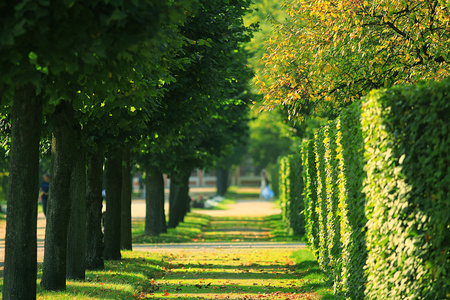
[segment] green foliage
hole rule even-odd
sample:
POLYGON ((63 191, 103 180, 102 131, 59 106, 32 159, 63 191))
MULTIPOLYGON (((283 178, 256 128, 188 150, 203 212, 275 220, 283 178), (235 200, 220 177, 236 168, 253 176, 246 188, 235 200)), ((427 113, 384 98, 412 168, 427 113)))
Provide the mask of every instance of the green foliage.
POLYGON ((326 176, 325 147, 324 141, 325 137, 325 133, 323 127, 315 132, 315 146, 316 158, 315 156, 317 175, 317 204, 315 208, 318 216, 319 241, 318 256, 319 266, 324 270, 328 270, 330 260, 328 252, 328 243, 327 220, 328 211, 327 210, 327 187, 326 176))
POLYGON ((367 244, 368 253, 367 266, 367 281, 366 298, 371 299, 442 299, 447 298, 450 285, 450 201, 450 154, 448 150, 450 126, 448 119, 450 112, 450 79, 439 83, 421 84, 417 86, 396 87, 392 89, 372 92, 363 102, 362 127, 364 134, 367 163, 365 168, 367 175, 364 192, 367 196, 366 214, 368 219, 367 244))
POLYGON ((336 284, 340 281, 341 259, 340 223, 340 211, 338 207, 339 197, 339 182, 338 178, 339 174, 339 165, 340 161, 337 157, 336 144, 336 140, 337 130, 335 121, 330 121, 327 126, 323 128, 325 137, 323 142, 325 150, 324 156, 325 168, 326 202, 327 209, 326 224, 328 254, 330 261, 330 265, 332 277, 336 284))
POLYGON ((305 140, 302 144, 302 155, 303 171, 302 175, 304 184, 303 196, 304 200, 305 229, 308 242, 316 256, 318 256, 319 242, 320 240, 318 232, 319 230, 318 216, 316 208, 317 202, 317 175, 315 157, 314 140, 305 140))
POLYGON ((280 167, 279 170, 279 198, 280 204, 282 211, 282 217, 287 226, 289 226, 289 210, 288 205, 289 197, 290 179, 289 172, 290 174, 289 161, 289 156, 285 156, 280 158, 278 163, 280 167))
POLYGON ((292 137, 291 132, 288 126, 280 120, 280 115, 275 112, 260 112, 249 125, 250 127, 250 135, 249 152, 257 168, 261 169, 266 167, 270 164, 275 164, 278 158, 287 155, 292 152, 291 147, 296 144, 296 139, 292 137))
POLYGON ((363 299, 366 280, 364 273, 364 267, 367 256, 365 237, 365 227, 367 221, 364 212, 366 198, 362 191, 363 187, 363 181, 366 176, 363 168, 365 163, 364 154, 363 140, 360 121, 361 117, 361 102, 356 102, 341 112, 341 114, 337 121, 337 132, 336 141, 337 147, 336 151, 340 169, 338 182, 339 190, 340 232, 340 236, 342 247, 342 268, 341 279, 338 285, 338 293, 349 299, 363 299))
POLYGON ((290 225, 293 229, 295 234, 300 235, 306 234, 305 233, 304 204, 303 195, 304 184, 302 174, 303 170, 302 165, 301 153, 297 153, 289 157, 290 178, 291 176, 290 185, 290 225))
POLYGON ((205 1, 201 0, 197 11, 189 14, 179 31, 188 41, 177 53, 176 58, 189 60, 189 65, 178 65, 175 58, 169 68, 176 81, 164 84, 165 93, 160 97, 161 105, 145 127, 146 142, 141 144, 140 152, 144 156, 139 160, 143 164, 155 165, 165 172, 170 173, 183 169, 211 167, 224 155, 230 153, 243 137, 247 137, 248 103, 247 83, 253 74, 246 65, 248 54, 241 44, 251 39, 252 27, 243 25, 243 16, 247 11, 250 4, 248 0, 232 1, 205 1))
POLYGON ((290 155, 283 157, 280 161, 280 184, 279 188, 280 192, 280 200, 282 208, 282 214, 287 226, 293 230, 296 235, 303 235, 305 232, 304 209, 303 190, 302 165, 301 156, 299 152, 298 154, 290 155))
POLYGON ((271 107, 284 106, 291 115, 303 119, 308 116, 322 116, 337 117, 339 111, 372 89, 431 79, 440 80, 450 75, 448 41, 450 37, 448 30, 450 19, 448 1, 438 0, 429 1, 415 0, 377 0, 367 1, 343 0, 339 1, 321 0, 292 0, 284 2, 283 10, 287 16, 286 20, 274 26, 265 43, 266 53, 263 58, 264 68, 258 69, 256 84, 264 95, 267 105, 271 107))

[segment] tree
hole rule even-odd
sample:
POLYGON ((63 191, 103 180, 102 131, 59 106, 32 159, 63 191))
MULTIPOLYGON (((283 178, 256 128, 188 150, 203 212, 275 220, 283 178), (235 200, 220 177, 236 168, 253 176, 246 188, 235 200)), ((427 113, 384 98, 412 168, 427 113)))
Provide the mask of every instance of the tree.
POLYGON ((15 104, 12 111, 11 120, 14 125, 11 133, 10 166, 7 217, 7 226, 5 252, 5 265, 3 299, 30 299, 35 298, 36 291, 37 253, 36 227, 37 217, 38 172, 40 131, 41 121, 41 101, 36 95, 35 90, 32 85, 26 84, 22 86, 17 86, 15 90, 15 104))
MULTIPOLYGON (((87 3, 81 2, 56 2, 40 1, 36 2, 18 1, 0 5, 0 14, 4 16, 0 30, 0 63, 2 70, 0 77, 0 91, 12 94, 13 89, 16 95, 12 104, 3 98, 8 108, 28 104, 35 116, 32 123, 25 124, 39 129, 43 99, 34 97, 43 87, 56 111, 66 111, 66 107, 60 107, 58 103, 62 97, 66 101, 74 100, 80 82, 87 78, 96 84, 103 82, 108 83, 113 73, 118 82, 130 82, 128 77, 123 79, 121 69, 128 65, 127 74, 131 77, 134 65, 130 62, 137 62, 144 57, 149 58, 146 63, 151 64, 151 50, 155 48, 154 39, 160 28, 161 16, 171 19, 184 19, 184 10, 176 6, 187 4, 191 1, 155 3, 148 1, 135 1, 125 4, 99 0, 87 3), (31 98, 19 100, 24 94, 31 98)), ((23 231, 7 235, 6 244, 11 245, 6 252, 4 297, 26 298, 35 291, 36 272, 25 272, 30 275, 24 285, 22 278, 16 275, 16 270, 23 268, 29 271, 35 269, 36 257, 30 249, 22 247, 17 237, 30 237, 30 243, 36 243, 32 233, 36 231, 35 218, 28 218, 26 227, 20 227, 21 219, 13 211, 34 198, 37 193, 37 179, 31 180, 25 176, 13 176, 10 185, 19 187, 29 185, 36 189, 24 190, 23 197, 16 197, 17 193, 10 193, 11 197, 8 202, 11 206, 9 223, 18 225, 23 231), (19 247, 28 250, 20 252, 19 247), (15 262, 14 266, 6 261, 15 262)), ((44 265, 43 285, 44 289, 65 289, 65 283, 60 279, 65 277, 65 258, 48 255, 44 265), (50 282, 54 277, 59 280, 50 282)), ((58 202, 67 201, 69 182, 62 182, 64 186, 54 186, 53 201, 59 203, 52 206, 65 210, 61 215, 67 215, 69 208, 58 202)), ((49 237, 45 249, 62 248, 62 244, 66 244, 66 233, 62 232, 62 237, 51 229, 46 231, 49 237)), ((34 139, 30 137, 29 144, 25 142, 21 143, 31 158, 39 149, 34 139)), ((27 205, 28 213, 33 214, 38 205, 34 202, 27 205)), ((75 111, 86 106, 83 102, 74 101, 75 111)), ((37 166, 37 161, 35 165, 20 165, 24 169, 33 171, 37 166)), ((22 150, 12 144, 10 149, 20 155, 22 150)), ((12 123, 19 129, 30 130, 22 125, 12 123)), ((25 132, 16 131, 17 136, 28 136, 25 132)), ((58 112, 53 118, 61 118, 58 112)), ((92 86, 89 95, 93 97, 92 86)), ((67 154, 60 154, 61 159, 67 154)), ((11 118, 18 122, 22 120, 11 118)), ((14 173, 19 171, 10 169, 14 173)), ((35 164, 34 160, 28 162, 35 164)))
POLYGON ((110 150, 107 155, 105 166, 106 178, 106 200, 107 198, 106 207, 105 230, 104 236, 105 248, 104 256, 106 260, 116 260, 121 258, 120 246, 121 226, 121 207, 122 185, 122 151, 118 150, 110 150))
POLYGON ((86 201, 86 217, 87 215, 86 230, 88 236, 86 240, 86 252, 85 254, 86 268, 90 270, 104 269, 104 261, 103 250, 104 252, 103 235, 101 222, 102 216, 102 204, 103 200, 102 195, 103 161, 103 153, 99 151, 88 155, 87 162, 87 172, 86 201))
POLYGON ((268 107, 283 106, 287 108, 291 116, 295 116, 302 120, 308 116, 326 116, 334 118, 340 110, 372 89, 391 86, 395 84, 414 83, 427 79, 441 80, 449 75, 449 66, 448 42, 450 35, 447 29, 450 21, 449 4, 441 0, 419 1, 388 1, 384 0, 368 1, 347 0, 338 2, 325 0, 317 1, 297 0, 284 3, 288 19, 284 22, 276 25, 266 44, 267 53, 263 57, 266 68, 258 72, 256 82, 261 92, 265 94, 265 99, 268 107))
MULTIPOLYGON (((243 25, 242 17, 248 9, 249 1, 245 0, 237 1, 200 1, 198 11, 190 15, 180 30, 181 34, 189 41, 179 53, 179 58, 189 60, 189 64, 182 67, 177 66, 171 67, 172 74, 176 81, 163 87, 168 90, 162 98, 159 114, 153 116, 152 120, 148 127, 148 139, 141 149, 143 157, 140 163, 153 173, 162 174, 163 169, 172 176, 179 176, 186 177, 195 165, 188 161, 194 158, 197 163, 198 154, 191 156, 199 142, 190 143, 194 136, 203 135, 196 126, 200 120, 216 115, 222 101, 229 102, 229 82, 235 82, 239 72, 244 72, 245 66, 241 65, 237 68, 233 66, 233 60, 237 57, 235 53, 239 52, 240 44, 249 40, 252 29, 243 25), (180 153, 186 154, 184 160, 177 159, 180 153)), ((147 202, 147 209, 153 208, 158 209, 158 205, 147 202)), ((182 203, 186 203, 187 195, 183 192, 180 197, 182 203)), ((148 198, 147 201, 160 201, 160 198, 148 198)), ((162 215, 158 219, 165 219, 162 215)), ((152 230, 157 233, 161 230, 152 230)), ((157 212, 151 212, 152 216, 157 212)))
POLYGON ((132 188, 131 165, 131 158, 130 147, 125 147, 122 152, 122 178, 121 201, 121 239, 120 237, 121 245, 121 249, 132 250, 132 222, 131 218, 132 194, 132 188))

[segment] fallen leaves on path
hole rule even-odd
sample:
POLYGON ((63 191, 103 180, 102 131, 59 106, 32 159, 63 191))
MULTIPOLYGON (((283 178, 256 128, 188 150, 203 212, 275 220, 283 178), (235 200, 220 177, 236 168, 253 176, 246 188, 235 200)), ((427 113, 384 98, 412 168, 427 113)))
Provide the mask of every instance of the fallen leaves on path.
POLYGON ((136 293, 136 299, 267 299, 320 299, 313 288, 317 283, 303 277, 295 268, 295 264, 290 258, 293 249, 248 249, 178 250, 174 249, 160 255, 166 262, 164 278, 158 279, 152 279, 152 283, 158 287, 154 293, 136 293))

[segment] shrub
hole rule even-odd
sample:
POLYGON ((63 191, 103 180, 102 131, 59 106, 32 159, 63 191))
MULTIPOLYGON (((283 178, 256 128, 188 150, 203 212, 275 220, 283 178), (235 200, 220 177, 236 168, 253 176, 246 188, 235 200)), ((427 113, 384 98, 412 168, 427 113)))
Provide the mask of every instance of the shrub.
POLYGON ((450 81, 416 86, 398 87, 387 90, 371 92, 362 105, 362 127, 364 134, 367 163, 365 169, 367 174, 364 191, 368 200, 366 207, 367 223, 367 279, 366 298, 371 299, 444 299, 449 297, 450 282, 450 130, 450 81))
POLYGON ((319 248, 318 221, 318 217, 316 209, 317 199, 317 177, 314 146, 314 140, 310 140, 302 142, 302 155, 303 173, 302 173, 304 184, 303 196, 304 200, 305 229, 308 242, 317 258, 317 252, 319 248))
POLYGON ((305 234, 305 225, 303 212, 304 206, 303 197, 302 199, 303 188, 302 167, 300 154, 292 155, 284 157, 280 160, 280 200, 282 203, 283 218, 288 226, 292 229, 295 234, 300 235, 305 234))
POLYGON ((324 158, 325 168, 326 202, 326 216, 327 246, 330 268, 330 272, 336 285, 340 281, 341 259, 340 221, 340 217, 338 205, 339 199, 339 160, 337 157, 336 148, 337 150, 336 140, 337 130, 335 121, 330 121, 324 129, 324 158))
POLYGON ((289 191, 288 192, 289 184, 289 172, 288 157, 286 156, 279 159, 279 167, 280 165, 279 172, 279 198, 280 204, 282 211, 282 217, 284 222, 288 227, 288 209, 289 209, 287 204, 289 191))
POLYGON ((364 266, 367 258, 367 254, 365 240, 365 229, 367 221, 364 213, 364 209, 366 200, 365 195, 362 191, 363 187, 363 181, 366 176, 364 169, 365 162, 364 155, 363 138, 361 130, 361 102, 356 102, 343 111, 337 121, 336 151, 340 169, 339 176, 339 190, 340 234, 342 249, 342 260, 341 281, 338 286, 337 291, 347 299, 363 300, 366 281, 364 273, 364 266))
POLYGON ((304 204, 303 195, 304 184, 302 174, 302 167, 301 152, 293 155, 289 156, 290 177, 290 181, 289 208, 290 206, 289 215, 290 225, 296 235, 301 235, 305 234, 304 204))
POLYGON ((326 173, 325 156, 324 133, 324 128, 320 128, 315 134, 316 169, 317 173, 317 204, 315 208, 318 216, 319 241, 318 258, 319 265, 321 269, 328 272, 329 262, 328 248, 327 219, 327 198, 326 179, 327 175, 326 173))

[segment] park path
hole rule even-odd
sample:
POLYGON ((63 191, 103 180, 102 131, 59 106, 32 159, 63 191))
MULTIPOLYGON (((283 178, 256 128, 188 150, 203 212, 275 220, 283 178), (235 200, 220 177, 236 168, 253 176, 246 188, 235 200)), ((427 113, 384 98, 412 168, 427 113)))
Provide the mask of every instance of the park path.
MULTIPOLYGON (((214 217, 264 216, 278 214, 282 211, 271 201, 256 200, 239 200, 234 204, 230 204, 228 210, 220 210, 194 209, 193 212, 205 214, 214 217)), ((237 248, 241 249, 246 248, 267 248, 280 247, 284 248, 289 247, 303 247, 304 243, 273 243, 261 242, 241 243, 238 242, 234 243, 205 243, 173 244, 169 245, 161 244, 155 245, 151 244, 147 245, 132 245, 136 251, 152 251, 152 249, 164 249, 162 248, 173 249, 175 248, 180 249, 202 249, 206 248, 211 249, 237 248)), ((44 248, 46 220, 42 212, 38 214, 37 233, 37 238, 38 262, 43 262, 44 248)), ((132 218, 145 218, 145 200, 134 200, 132 204, 132 218)), ((6 223, 2 222, 0 226, 0 275, 3 270, 5 245, 6 223)), ((165 210, 168 211, 168 206, 165 210)), ((238 231, 239 229, 234 230, 238 231)))
POLYGON ((211 216, 211 222, 202 235, 208 234, 209 228, 223 228, 220 233, 228 236, 223 240, 231 240, 237 235, 252 234, 256 241, 248 242, 204 242, 142 245, 133 245, 133 251, 141 251, 155 255, 159 255, 161 261, 165 261, 164 276, 151 279, 151 286, 144 287, 139 292, 138 299, 184 299, 188 300, 203 299, 321 299, 315 291, 317 284, 304 276, 310 271, 299 272, 291 258, 294 252, 305 247, 305 243, 297 242, 268 242, 267 238, 270 232, 270 228, 261 228, 258 222, 265 217, 282 213, 271 201, 249 200, 247 201, 238 201, 226 210, 194 210, 193 212, 211 216))

